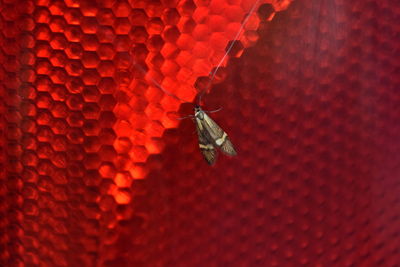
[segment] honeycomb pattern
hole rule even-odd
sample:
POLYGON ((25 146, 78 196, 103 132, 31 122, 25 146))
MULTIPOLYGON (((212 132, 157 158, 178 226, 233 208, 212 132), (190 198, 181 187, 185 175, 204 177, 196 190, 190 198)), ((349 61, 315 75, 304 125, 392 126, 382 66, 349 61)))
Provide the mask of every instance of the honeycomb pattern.
POLYGON ((1 4, 0 95, 0 266, 360 266, 397 266, 399 262, 400 174, 399 139, 399 86, 400 8, 388 0, 347 1, 335 0, 321 2, 298 0, 289 6, 289 1, 261 1, 231 53, 229 65, 218 73, 213 89, 205 98, 205 109, 225 108, 214 117, 229 133, 239 152, 236 158, 219 157, 216 168, 207 168, 197 148, 192 122, 187 120, 178 125, 175 113, 191 114, 192 105, 180 103, 156 88, 154 81, 189 102, 208 84, 208 75, 218 63, 254 1, 113 1, 3 0, 1 4))
MULTIPOLYGON (((132 180, 145 178, 149 171, 147 163, 150 155, 160 154, 166 145, 163 136, 166 129, 176 128, 179 122, 174 116, 182 105, 155 86, 158 82, 168 90, 191 102, 197 93, 195 86, 199 77, 203 80, 222 58, 226 47, 235 36, 243 19, 255 3, 248 0, 235 1, 165 1, 161 2, 112 0, 108 1, 6 0, 1 2, 0 57, 1 61, 0 120, 0 164, 1 228, 0 255, 1 265, 93 266, 101 265, 115 258, 115 241, 121 236, 120 223, 133 218, 143 220, 147 215, 131 209, 132 197, 136 195, 132 180)), ((238 57, 243 49, 254 44, 258 39, 256 31, 261 19, 272 19, 275 12, 285 9, 291 1, 258 1, 256 8, 265 3, 273 4, 273 8, 262 17, 253 12, 231 56, 238 57)))

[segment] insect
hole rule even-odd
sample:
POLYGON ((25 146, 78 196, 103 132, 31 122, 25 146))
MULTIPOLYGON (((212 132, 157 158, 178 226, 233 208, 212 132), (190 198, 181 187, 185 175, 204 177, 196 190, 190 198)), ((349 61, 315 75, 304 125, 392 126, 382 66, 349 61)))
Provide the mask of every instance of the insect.
POLYGON ((215 163, 217 154, 216 149, 217 147, 224 153, 230 156, 238 155, 233 145, 225 131, 213 120, 202 110, 200 106, 196 105, 194 109, 195 115, 194 115, 196 127, 199 143, 199 147, 204 157, 208 164, 212 165, 215 163))
MULTIPOLYGON (((197 103, 194 108, 194 114, 183 118, 193 118, 195 123, 196 130, 198 135, 199 147, 204 157, 208 164, 212 165, 215 163, 217 155, 217 148, 227 155, 236 157, 237 153, 233 145, 225 131, 213 120, 206 114, 211 112, 203 111, 200 105, 202 97, 211 85, 219 68, 233 47, 235 42, 237 41, 245 26, 250 16, 254 11, 257 5, 260 0, 257 0, 243 21, 233 41, 227 49, 224 55, 213 72, 206 88, 197 96, 197 103)), ((182 102, 189 103, 163 88, 158 82, 151 78, 150 78, 155 85, 166 94, 182 102)), ((134 62, 134 65, 145 74, 146 72, 142 67, 134 62)))

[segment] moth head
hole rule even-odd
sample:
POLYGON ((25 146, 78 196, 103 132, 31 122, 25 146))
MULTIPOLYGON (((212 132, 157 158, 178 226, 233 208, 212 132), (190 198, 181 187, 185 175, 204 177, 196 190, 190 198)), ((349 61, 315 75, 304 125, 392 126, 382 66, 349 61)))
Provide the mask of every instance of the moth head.
POLYGON ((204 118, 204 114, 202 113, 204 113, 200 107, 201 106, 197 105, 194 107, 195 118, 196 117, 200 119, 203 119, 204 118))

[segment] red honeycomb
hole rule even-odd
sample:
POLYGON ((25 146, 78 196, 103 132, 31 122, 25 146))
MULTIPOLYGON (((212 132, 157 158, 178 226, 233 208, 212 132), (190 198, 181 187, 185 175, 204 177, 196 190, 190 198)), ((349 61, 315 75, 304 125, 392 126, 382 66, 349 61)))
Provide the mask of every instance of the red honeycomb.
POLYGON ((388 0, 346 1, 260 1, 219 72, 208 95, 204 97, 205 109, 224 108, 213 116, 229 134, 239 153, 235 159, 221 156, 214 168, 207 166, 199 152, 193 124, 190 120, 177 121, 175 117, 192 113, 192 105, 182 103, 162 92, 155 83, 189 102, 209 83, 209 73, 215 69, 255 1, 243 0, 180 1, 68 0, 2 0, 0 4, 0 101, 0 265, 7 266, 398 266, 400 245, 400 157, 399 94, 400 8, 388 0))

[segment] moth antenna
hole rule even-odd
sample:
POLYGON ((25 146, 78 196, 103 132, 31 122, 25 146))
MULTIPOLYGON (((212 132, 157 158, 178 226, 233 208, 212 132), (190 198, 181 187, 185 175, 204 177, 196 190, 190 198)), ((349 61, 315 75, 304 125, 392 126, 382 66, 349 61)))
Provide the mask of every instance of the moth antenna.
POLYGON ((177 118, 177 120, 181 120, 189 118, 192 118, 196 116, 193 115, 188 115, 188 116, 177 118))
POLYGON ((209 111, 205 111, 203 112, 209 113, 213 113, 221 111, 223 108, 221 107, 215 110, 209 111))
MULTIPOLYGON (((162 91, 169 96, 173 97, 174 98, 179 101, 186 103, 188 103, 192 104, 193 103, 184 100, 180 98, 174 94, 163 88, 154 78, 150 77, 149 77, 152 83, 158 88, 162 91)), ((139 70, 145 75, 147 74, 147 71, 141 66, 133 60, 133 65, 135 68, 139 70)))
POLYGON ((238 38, 242 32, 250 16, 254 11, 260 0, 257 0, 253 5, 243 21, 239 29, 232 42, 226 51, 226 52, 221 60, 220 60, 212 74, 210 79, 205 89, 199 94, 198 100, 197 104, 198 103, 200 106, 201 100, 206 91, 208 90, 212 83, 218 70, 231 50, 238 39, 238 38))

